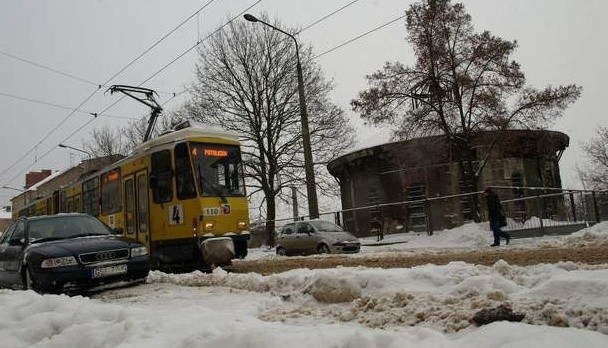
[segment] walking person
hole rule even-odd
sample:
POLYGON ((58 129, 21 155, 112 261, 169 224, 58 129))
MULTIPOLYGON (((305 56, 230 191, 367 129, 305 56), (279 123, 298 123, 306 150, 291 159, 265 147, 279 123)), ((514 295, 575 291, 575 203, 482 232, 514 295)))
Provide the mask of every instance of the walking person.
POLYGON ((494 242, 491 246, 500 246, 500 238, 502 237, 506 239, 506 243, 508 246, 510 239, 510 235, 504 231, 502 231, 501 227, 506 226, 506 220, 503 212, 501 203, 496 193, 489 187, 484 190, 487 201, 487 206, 490 224, 490 227, 493 233, 494 242))

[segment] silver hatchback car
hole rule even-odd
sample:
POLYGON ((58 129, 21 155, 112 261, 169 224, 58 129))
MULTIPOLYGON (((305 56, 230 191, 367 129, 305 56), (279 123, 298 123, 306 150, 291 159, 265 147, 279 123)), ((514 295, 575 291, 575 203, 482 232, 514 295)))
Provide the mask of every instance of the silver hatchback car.
POLYGON ((279 232, 276 239, 276 253, 279 255, 292 255, 338 253, 358 253, 360 250, 360 244, 359 239, 350 233, 345 231, 339 226, 333 223, 327 221, 315 219, 316 220, 304 220, 286 224, 279 232))

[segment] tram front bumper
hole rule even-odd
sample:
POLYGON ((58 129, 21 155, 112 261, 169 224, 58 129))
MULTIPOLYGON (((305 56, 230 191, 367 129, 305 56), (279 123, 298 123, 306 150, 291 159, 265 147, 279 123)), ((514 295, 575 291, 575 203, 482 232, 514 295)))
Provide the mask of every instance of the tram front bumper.
POLYGON ((222 266, 229 265, 231 261, 236 256, 233 239, 229 237, 216 237, 202 240, 200 244, 200 249, 204 262, 208 265, 222 266))

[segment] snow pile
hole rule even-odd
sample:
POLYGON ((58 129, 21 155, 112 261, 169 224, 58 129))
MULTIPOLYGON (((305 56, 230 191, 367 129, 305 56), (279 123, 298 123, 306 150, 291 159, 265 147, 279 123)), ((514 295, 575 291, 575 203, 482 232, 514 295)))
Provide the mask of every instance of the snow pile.
MULTIPOLYGON (((212 273, 167 274, 155 271, 147 278, 147 284, 102 292, 89 298, 37 294, 31 291, 0 290, 0 348, 36 347, 41 348, 77 347, 111 348, 210 347, 321 347, 358 348, 377 347, 388 348, 409 346, 426 347, 587 347, 608 347, 608 265, 586 265, 570 262, 521 267, 500 260, 490 267, 457 262, 439 266, 429 264, 410 268, 392 269, 339 267, 319 270, 301 269, 265 276, 255 273, 241 274, 229 273, 219 268, 212 273), (478 311, 500 307, 524 315, 522 322, 495 322, 477 328, 470 320, 478 311)), ((433 236, 404 234, 398 238, 410 238, 407 243, 394 244, 413 248, 389 253, 423 253, 450 248, 473 249, 477 239, 489 237, 483 226, 471 224, 465 228, 438 232, 433 236)), ((605 242, 608 224, 600 224, 573 235, 520 240, 506 248, 535 247, 546 245, 563 246, 593 245, 605 242)))
POLYGON ((269 292, 279 297, 285 304, 266 311, 259 316, 263 320, 283 322, 297 318, 310 317, 329 323, 344 322, 354 322, 370 328, 387 328, 403 326, 422 326, 445 332, 456 332, 471 327, 470 319, 481 309, 505 305, 517 312, 526 314, 524 322, 537 325, 568 326, 602 332, 608 334, 608 295, 605 291, 608 286, 608 265, 591 266, 568 263, 522 267, 510 265, 501 260, 491 267, 473 265, 461 262, 453 262, 443 266, 427 265, 404 269, 346 268, 315 270, 302 269, 266 276, 254 273, 244 274, 235 274, 217 270, 212 274, 196 272, 184 275, 175 275, 153 272, 149 278, 150 283, 167 283, 192 286, 219 286, 240 290, 264 293, 269 292))

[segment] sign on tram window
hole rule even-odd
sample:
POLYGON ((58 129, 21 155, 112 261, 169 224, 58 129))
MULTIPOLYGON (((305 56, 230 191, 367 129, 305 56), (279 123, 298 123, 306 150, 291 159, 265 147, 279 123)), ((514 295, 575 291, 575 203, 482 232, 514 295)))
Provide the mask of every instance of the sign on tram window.
POLYGON ((203 152, 204 154, 204 156, 211 157, 228 157, 228 152, 227 150, 219 149, 213 149, 205 148, 203 152))

